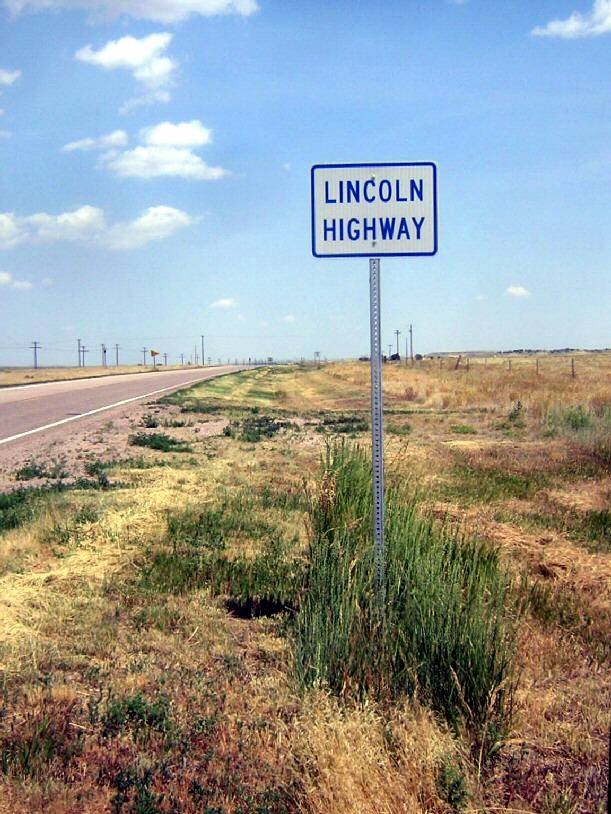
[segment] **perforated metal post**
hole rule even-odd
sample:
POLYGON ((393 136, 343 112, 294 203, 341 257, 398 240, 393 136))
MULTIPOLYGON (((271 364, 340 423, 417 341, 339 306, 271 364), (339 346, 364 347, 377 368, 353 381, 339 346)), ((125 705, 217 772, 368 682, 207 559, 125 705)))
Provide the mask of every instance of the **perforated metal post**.
POLYGON ((380 258, 370 258, 370 313, 371 377, 372 438, 373 490, 373 521, 376 593, 380 607, 383 608, 385 601, 385 569, 384 520, 384 470, 383 445, 382 361, 380 303, 380 258))

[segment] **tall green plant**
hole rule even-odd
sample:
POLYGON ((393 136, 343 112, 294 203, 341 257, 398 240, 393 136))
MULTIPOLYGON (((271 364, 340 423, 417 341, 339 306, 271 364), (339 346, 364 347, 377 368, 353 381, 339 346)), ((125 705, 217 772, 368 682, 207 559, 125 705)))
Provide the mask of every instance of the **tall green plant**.
POLYGON ((340 444, 328 447, 319 490, 310 503, 311 542, 305 587, 295 626, 296 663, 303 682, 324 684, 336 692, 384 696, 408 693, 426 701, 456 725, 462 718, 474 725, 501 726, 508 718, 512 685, 513 628, 509 616, 509 581, 492 547, 465 538, 418 512, 416 500, 408 498, 403 488, 392 487, 387 490, 385 527, 387 564, 385 616, 378 614, 374 589, 374 567, 371 537, 372 517, 371 462, 359 447, 340 444))

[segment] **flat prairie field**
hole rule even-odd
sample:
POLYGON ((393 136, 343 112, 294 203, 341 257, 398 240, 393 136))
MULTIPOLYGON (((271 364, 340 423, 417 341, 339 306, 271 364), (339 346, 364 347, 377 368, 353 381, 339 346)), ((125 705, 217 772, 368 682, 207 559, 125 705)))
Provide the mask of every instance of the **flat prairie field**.
POLYGON ((219 378, 134 409, 125 436, 106 446, 101 431, 93 453, 57 460, 58 450, 44 446, 13 473, 15 489, 0 495, 0 813, 217 814, 448 814, 452 812, 532 812, 538 814, 603 814, 606 807, 611 696, 611 353, 530 356, 448 357, 384 365, 386 470, 387 474, 385 596, 376 593, 371 538, 369 367, 367 361, 264 367, 219 378))

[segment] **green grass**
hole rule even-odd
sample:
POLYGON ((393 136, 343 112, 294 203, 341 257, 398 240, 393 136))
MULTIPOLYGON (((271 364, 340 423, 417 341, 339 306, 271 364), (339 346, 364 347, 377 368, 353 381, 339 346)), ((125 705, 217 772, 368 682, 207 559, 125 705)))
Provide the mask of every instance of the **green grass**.
POLYGON ((449 430, 456 434, 476 434, 477 430, 473 426, 465 424, 450 424, 449 430))
POLYGON ((402 424, 397 424, 389 423, 385 428, 386 432, 390 433, 390 434, 403 436, 408 435, 412 432, 412 425, 406 422, 402 424))
POLYGON ((302 581, 302 565, 294 556, 296 540, 287 541, 279 528, 258 519, 240 502, 228 500, 214 508, 191 508, 168 515, 166 547, 154 551, 142 574, 139 587, 146 591, 161 591, 182 594, 205 587, 214 595, 226 596, 247 610, 247 615, 256 615, 260 609, 271 608, 275 610, 292 609, 295 605, 302 581), (256 540, 261 550, 258 555, 245 558, 239 557, 239 544, 247 539, 256 540))
POLYGON ((511 709, 514 632, 510 611, 509 580, 499 563, 496 551, 482 543, 465 539, 418 513, 416 503, 396 488, 386 491, 386 570, 384 615, 381 619, 374 591, 374 566, 371 541, 372 513, 370 461, 361 449, 340 444, 328 450, 318 498, 312 502, 310 520, 312 535, 305 585, 295 625, 295 655, 298 672, 303 683, 326 686, 336 692, 382 696, 406 693, 420 697, 454 724, 464 719, 489 740, 507 725, 511 709))
POLYGON ((167 452, 188 452, 192 451, 192 447, 186 442, 172 437, 164 433, 153 433, 149 434, 141 432, 129 436, 129 444, 134 446, 145 447, 158 451, 167 452))
POLYGON ((447 500, 458 500, 464 503, 473 502, 485 502, 515 498, 520 499, 526 499, 532 497, 535 493, 548 485, 548 479, 544 474, 539 472, 517 473, 498 468, 475 468, 467 464, 456 464, 450 471, 450 481, 439 486, 440 498, 447 500))

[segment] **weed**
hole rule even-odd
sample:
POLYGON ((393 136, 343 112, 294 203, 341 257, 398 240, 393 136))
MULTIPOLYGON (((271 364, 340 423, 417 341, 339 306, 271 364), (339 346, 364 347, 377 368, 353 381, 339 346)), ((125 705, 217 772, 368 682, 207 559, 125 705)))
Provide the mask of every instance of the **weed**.
POLYGON ((7 775, 15 775, 23 779, 37 777, 47 777, 50 765, 55 764, 59 767, 65 766, 82 751, 83 742, 82 733, 78 733, 70 724, 70 714, 73 707, 59 711, 48 705, 41 710, 26 714, 25 719, 17 727, 13 725, 5 731, 0 733, 0 773, 7 775))
POLYGON ((591 418, 581 405, 568 409, 564 415, 564 422, 571 430, 581 430, 590 427, 592 423, 591 418))
POLYGON ((172 724, 170 714, 169 698, 161 694, 153 701, 148 700, 138 691, 137 693, 123 698, 111 697, 101 720, 103 737, 113 737, 124 729, 129 728, 137 732, 146 732, 153 730, 164 733, 170 731, 172 724))
POLYGON ((153 780, 152 770, 127 770, 119 769, 113 780, 113 785, 116 789, 116 793, 112 801, 112 814, 122 814, 127 811, 131 814, 161 814, 162 810, 160 807, 163 801, 164 795, 155 793, 150 787, 153 780), (129 809, 125 809, 125 805, 129 803, 131 798, 131 804, 129 809))
POLYGON ((107 488, 111 485, 106 471, 105 464, 98 460, 87 462, 84 468, 87 475, 97 480, 97 485, 101 488, 107 488))
POLYGON ((460 810, 465 806, 469 798, 465 777, 460 768, 450 763, 443 763, 439 771, 437 778, 437 786, 440 796, 455 810, 460 810))
POLYGON ((147 413, 142 416, 140 423, 140 426, 150 429, 153 429, 159 427, 159 421, 153 414, 147 413))
POLYGON ((164 433, 155 433, 149 434, 141 432, 134 435, 129 436, 129 444, 134 446, 145 447, 158 451, 167 452, 189 452, 193 450, 187 442, 171 437, 164 433))
POLYGON ((484 544, 460 538, 455 533, 419 515, 416 504, 396 488, 388 490, 386 505, 386 534, 387 562, 384 611, 381 616, 374 592, 375 571, 370 535, 372 521, 371 465, 362 450, 344 445, 328 447, 319 496, 312 501, 310 518, 312 533, 305 584, 295 628, 296 666, 304 683, 324 684, 339 693, 417 694, 455 723, 463 716, 485 736, 492 725, 503 727, 507 722, 511 708, 514 631, 509 618, 509 579, 500 567, 496 552, 484 544))
POLYGON ((49 480, 61 480, 68 477, 68 472, 64 470, 65 461, 58 461, 54 462, 48 466, 34 459, 30 458, 26 460, 23 466, 16 470, 15 475, 16 480, 48 479, 49 480))

